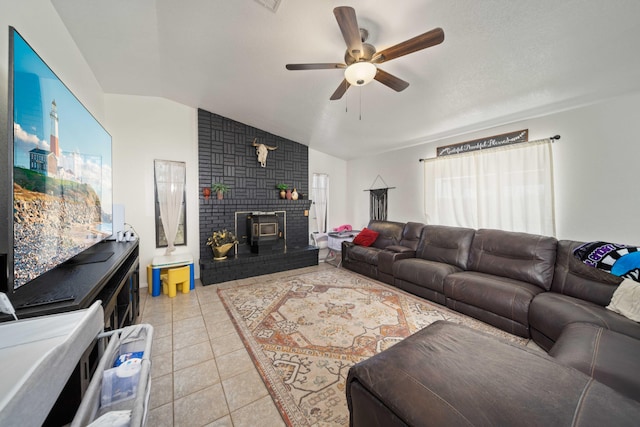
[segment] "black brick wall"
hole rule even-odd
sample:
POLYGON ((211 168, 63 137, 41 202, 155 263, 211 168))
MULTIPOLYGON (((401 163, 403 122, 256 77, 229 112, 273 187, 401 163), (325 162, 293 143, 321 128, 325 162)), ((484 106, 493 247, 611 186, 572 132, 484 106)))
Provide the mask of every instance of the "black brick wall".
POLYGON ((304 216, 304 211, 309 210, 311 202, 308 198, 308 147, 233 120, 199 109, 198 114, 199 185, 200 253, 201 260, 212 259, 212 251, 206 244, 207 239, 214 230, 226 228, 233 231, 235 226, 235 211, 287 211, 287 228, 286 232, 288 248, 300 248, 308 246, 308 217, 304 216), (229 186, 230 191, 224 194, 224 200, 217 200, 214 194, 206 201, 201 190, 217 182, 221 182, 229 186), (275 185, 279 183, 284 183, 304 194, 303 199, 296 201, 279 199, 279 192, 275 185), (277 150, 269 151, 265 168, 261 167, 257 160, 256 151, 252 144, 255 137, 259 143, 271 146, 278 146, 277 150))

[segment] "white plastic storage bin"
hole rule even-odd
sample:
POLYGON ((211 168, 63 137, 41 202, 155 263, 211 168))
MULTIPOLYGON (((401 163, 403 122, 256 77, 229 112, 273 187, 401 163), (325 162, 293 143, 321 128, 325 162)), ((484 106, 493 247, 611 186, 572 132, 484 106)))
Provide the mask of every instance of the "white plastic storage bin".
POLYGON ((151 382, 150 372, 151 366, 151 353, 153 326, 146 324, 138 324, 101 334, 98 339, 109 340, 93 377, 79 407, 70 427, 93 425, 98 426, 127 426, 136 427, 145 425, 151 382))

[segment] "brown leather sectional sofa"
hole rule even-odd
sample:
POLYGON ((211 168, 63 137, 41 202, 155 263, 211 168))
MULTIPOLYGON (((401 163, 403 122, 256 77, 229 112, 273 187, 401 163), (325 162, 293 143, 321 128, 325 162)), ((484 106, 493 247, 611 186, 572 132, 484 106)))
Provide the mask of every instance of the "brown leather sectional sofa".
MULTIPOLYGON (((581 242, 558 240, 553 237, 485 229, 476 230, 464 228, 373 220, 367 227, 381 234, 371 247, 365 247, 343 242, 342 263, 344 267, 387 283, 520 336, 531 338, 550 355, 537 354, 536 363, 527 362, 530 351, 500 343, 494 338, 450 327, 441 327, 430 332, 428 327, 406 340, 408 346, 419 346, 416 364, 432 365, 436 353, 425 351, 425 345, 432 350, 435 342, 471 334, 473 341, 488 342, 489 354, 481 355, 503 365, 505 371, 486 380, 505 384, 488 384, 487 391, 495 386, 514 393, 522 386, 530 390, 532 397, 521 405, 540 404, 546 412, 519 424, 566 425, 567 416, 574 414, 573 425, 596 425, 593 410, 604 401, 614 404, 607 413, 609 425, 628 425, 626 415, 640 413, 640 324, 606 309, 621 278, 585 265, 573 256, 573 251, 581 242), (542 380, 525 384, 513 385, 508 369, 519 369, 542 380), (554 408, 547 407, 542 395, 554 389, 565 390, 558 382, 573 384, 566 393, 559 391, 554 408), (596 406, 592 391, 597 389, 600 401, 596 406), (509 367, 520 355, 523 363, 509 367), (626 408, 621 415, 615 405, 626 408)), ((386 425, 443 425, 438 419, 455 424, 461 413, 480 418, 467 420, 473 425, 504 425, 502 416, 489 407, 473 404, 466 408, 459 407, 466 399, 469 371, 460 368, 462 362, 451 363, 437 362, 443 370, 436 376, 428 370, 410 371, 412 383, 438 396, 411 396, 411 401, 423 416, 408 414, 391 402, 395 393, 387 387, 379 387, 382 373, 372 374, 382 365, 400 365, 406 372, 406 349, 402 352, 399 344, 386 352, 381 363, 377 355, 353 368, 347 384, 352 425, 374 425, 378 416, 386 425), (433 399, 444 399, 448 405, 431 407, 433 399), (438 395, 436 391, 441 386, 449 396, 438 395), (450 388, 457 380, 461 381, 460 388, 450 388), (442 418, 432 417, 435 410, 442 418)), ((461 344, 455 352, 468 351, 463 358, 472 366, 480 347, 461 344)), ((450 345, 440 356, 453 357, 450 345)))

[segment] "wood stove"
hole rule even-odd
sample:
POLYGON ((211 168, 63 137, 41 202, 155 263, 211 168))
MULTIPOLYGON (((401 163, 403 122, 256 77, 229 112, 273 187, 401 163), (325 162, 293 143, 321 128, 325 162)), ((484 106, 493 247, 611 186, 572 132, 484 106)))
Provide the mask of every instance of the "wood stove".
POLYGON ((247 241, 251 247, 251 252, 256 253, 268 251, 282 247, 281 240, 283 243, 283 226, 281 226, 281 220, 276 212, 252 212, 247 218, 247 241))
POLYGON ((249 217, 251 234, 250 232, 250 244, 252 245, 257 244, 258 245, 274 241, 278 239, 278 233, 279 229, 277 216, 273 213, 254 213, 249 217))

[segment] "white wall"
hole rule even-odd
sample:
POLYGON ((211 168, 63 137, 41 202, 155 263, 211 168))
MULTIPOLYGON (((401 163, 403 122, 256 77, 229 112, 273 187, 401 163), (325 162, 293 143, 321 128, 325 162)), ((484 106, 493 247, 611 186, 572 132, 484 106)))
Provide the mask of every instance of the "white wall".
POLYGON ((560 134, 562 138, 553 145, 556 212, 556 236, 560 239, 568 239, 585 241, 600 240, 631 244, 640 244, 640 228, 638 220, 640 210, 639 169, 640 148, 635 127, 640 121, 640 93, 634 93, 579 108, 514 123, 453 138, 449 138, 375 156, 348 161, 348 177, 349 221, 360 227, 368 224, 369 212, 368 194, 361 191, 369 187, 379 173, 389 186, 397 188, 389 191, 389 203, 388 220, 427 222, 424 212, 423 164, 417 160, 434 156, 436 147, 522 129, 529 129, 529 139, 534 140, 560 134))
POLYGON ((385 184, 391 188, 388 192, 388 220, 404 222, 410 221, 421 222, 427 222, 422 209, 423 203, 422 187, 423 173, 422 164, 417 160, 424 156, 425 149, 414 148, 390 152, 376 156, 357 159, 349 161, 347 167, 348 171, 347 178, 350 221, 358 230, 364 227, 369 223, 370 193, 364 190, 375 188, 384 188, 385 184))
MULTIPOLYGON (((347 174, 347 163, 346 161, 309 148, 309 198, 312 198, 311 188, 312 182, 312 177, 314 173, 329 175, 329 202, 327 222, 329 229, 334 228, 340 225, 347 223, 347 188, 346 184, 347 174)), ((319 231, 315 219, 315 206, 312 204, 309 217, 309 232, 319 231)))
MULTIPOLYGON (((94 116, 104 125, 104 115, 103 92, 96 79, 49 0, 0 0, 0 129, 7 129, 8 69, 8 25, 13 26, 94 116)), ((0 143, 7 144, 7 132, 3 131, 0 135, 0 143)))
POLYGON ((198 261, 199 257, 198 172, 197 113, 195 109, 162 98, 107 94, 105 98, 107 125, 113 137, 113 163, 114 203, 125 205, 125 221, 134 227, 140 238, 141 285, 147 284, 146 266, 150 264, 153 257, 164 254, 164 249, 155 248, 154 159, 186 162, 186 174, 187 246, 177 246, 176 253, 189 252, 193 255, 196 267, 195 276, 199 277, 198 261))

